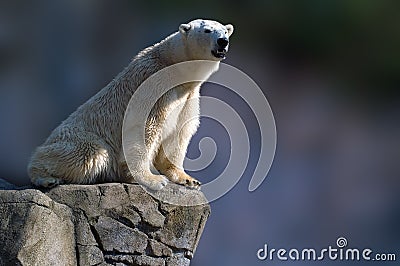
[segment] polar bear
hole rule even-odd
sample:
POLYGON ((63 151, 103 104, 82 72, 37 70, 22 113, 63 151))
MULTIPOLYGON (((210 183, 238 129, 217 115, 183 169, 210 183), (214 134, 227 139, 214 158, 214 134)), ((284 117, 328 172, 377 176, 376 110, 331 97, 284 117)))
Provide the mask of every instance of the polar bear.
POLYGON ((207 60, 213 63, 206 71, 206 79, 218 69, 219 63, 225 56, 228 50, 229 38, 233 32, 233 25, 225 25, 211 20, 197 19, 185 24, 181 24, 178 31, 170 35, 160 42, 141 51, 121 73, 104 88, 82 105, 56 128, 42 145, 35 150, 28 165, 28 173, 34 185, 50 188, 62 183, 92 184, 112 181, 142 184, 152 190, 161 190, 169 181, 192 188, 199 188, 200 182, 185 173, 183 169, 183 162, 190 139, 197 130, 199 123, 199 93, 201 82, 195 82, 177 86, 161 96, 145 120, 145 147, 138 152, 144 156, 137 156, 134 171, 128 169, 122 146, 122 124, 128 103, 135 91, 148 77, 166 67, 182 62, 193 60, 207 60), (169 129, 178 145, 171 148, 167 145, 162 132, 165 127, 169 129), (165 118, 174 111, 175 120, 165 118), (178 110, 170 107, 177 103, 182 107, 178 110))

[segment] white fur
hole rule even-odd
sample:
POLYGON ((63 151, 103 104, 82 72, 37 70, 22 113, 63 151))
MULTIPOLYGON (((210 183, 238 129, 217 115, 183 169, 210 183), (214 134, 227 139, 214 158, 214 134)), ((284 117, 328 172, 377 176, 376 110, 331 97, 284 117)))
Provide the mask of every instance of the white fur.
POLYGON ((184 70, 182 74, 186 71, 197 73, 206 79, 217 70, 221 59, 214 57, 211 51, 216 49, 216 39, 223 37, 229 38, 233 31, 233 27, 208 20, 195 20, 187 24, 182 24, 177 31, 162 41, 140 52, 124 70, 111 82, 74 112, 53 131, 44 144, 37 148, 32 157, 28 167, 28 172, 33 183, 39 186, 51 187, 60 183, 77 183, 86 184, 111 181, 132 182, 138 181, 155 190, 160 189, 167 184, 167 179, 191 187, 198 187, 200 183, 183 172, 183 162, 190 139, 196 131, 199 124, 199 93, 201 82, 183 84, 172 89, 162 96, 153 107, 145 98, 159 94, 157 83, 143 98, 133 115, 143 117, 145 110, 152 110, 145 123, 146 140, 145 145, 141 145, 139 138, 144 125, 133 125, 128 130, 133 137, 129 145, 128 152, 134 160, 134 171, 128 171, 122 148, 122 123, 128 103, 134 92, 148 77, 164 68, 177 63, 192 60, 211 60, 215 62, 211 66, 184 70))

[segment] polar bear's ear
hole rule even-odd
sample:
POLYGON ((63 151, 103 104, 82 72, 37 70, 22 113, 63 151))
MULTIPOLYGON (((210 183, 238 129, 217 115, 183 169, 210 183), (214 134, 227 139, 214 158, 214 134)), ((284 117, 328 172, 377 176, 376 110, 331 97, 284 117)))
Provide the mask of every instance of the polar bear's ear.
POLYGON ((185 34, 191 29, 191 25, 189 24, 181 24, 179 27, 179 31, 183 34, 185 34))
POLYGON ((229 24, 225 25, 225 26, 228 32, 228 36, 232 36, 230 35, 233 33, 234 29, 233 25, 229 24))

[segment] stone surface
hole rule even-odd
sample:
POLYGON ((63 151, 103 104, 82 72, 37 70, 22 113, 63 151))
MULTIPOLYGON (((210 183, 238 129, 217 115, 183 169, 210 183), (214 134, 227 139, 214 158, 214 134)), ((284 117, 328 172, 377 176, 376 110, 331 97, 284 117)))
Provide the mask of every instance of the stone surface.
POLYGON ((158 257, 166 256, 168 257, 172 256, 172 252, 171 248, 160 242, 156 241, 152 239, 149 239, 150 256, 151 255, 158 257))
POLYGON ((131 253, 133 254, 138 253, 142 254, 146 250, 148 238, 147 235, 139 231, 135 227, 135 230, 119 222, 112 218, 108 217, 100 216, 97 222, 94 227, 98 235, 100 240, 100 244, 104 251, 126 253, 131 253))
POLYGON ((187 258, 183 256, 173 256, 175 257, 171 257, 166 260, 166 266, 186 266, 190 265, 190 260, 187 258))
POLYGON ((104 262, 103 254, 101 250, 96 246, 92 245, 88 246, 83 246, 78 244, 79 261, 79 265, 97 265, 103 262, 104 262))
POLYGON ((29 189, 20 191, 14 190, 0 190, 0 244, 0 265, 77 265, 76 256, 73 219, 70 208, 55 202, 47 196, 38 190, 29 189))
POLYGON ((42 192, 35 189, 18 188, 0 179, 0 244, 0 265, 164 265, 189 265, 210 212, 210 208, 201 192, 170 183, 160 192, 150 195, 138 185, 128 184, 64 185, 42 192), (155 199, 160 197, 163 201, 155 199))

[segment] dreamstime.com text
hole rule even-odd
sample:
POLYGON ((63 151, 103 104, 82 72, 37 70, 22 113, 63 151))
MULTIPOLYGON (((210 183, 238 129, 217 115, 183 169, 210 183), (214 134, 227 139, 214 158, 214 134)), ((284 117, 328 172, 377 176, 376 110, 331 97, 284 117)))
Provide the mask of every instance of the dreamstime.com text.
POLYGON ((299 249, 294 248, 290 249, 281 248, 277 249, 273 248, 269 248, 267 244, 263 245, 265 246, 257 251, 257 258, 260 260, 298 261, 300 260, 305 261, 320 261, 324 260, 343 261, 358 261, 362 260, 367 261, 396 261, 396 253, 376 253, 371 249, 367 248, 363 249, 353 248, 347 248, 347 239, 343 237, 339 237, 336 242, 336 246, 330 246, 320 249, 309 248, 299 249))

